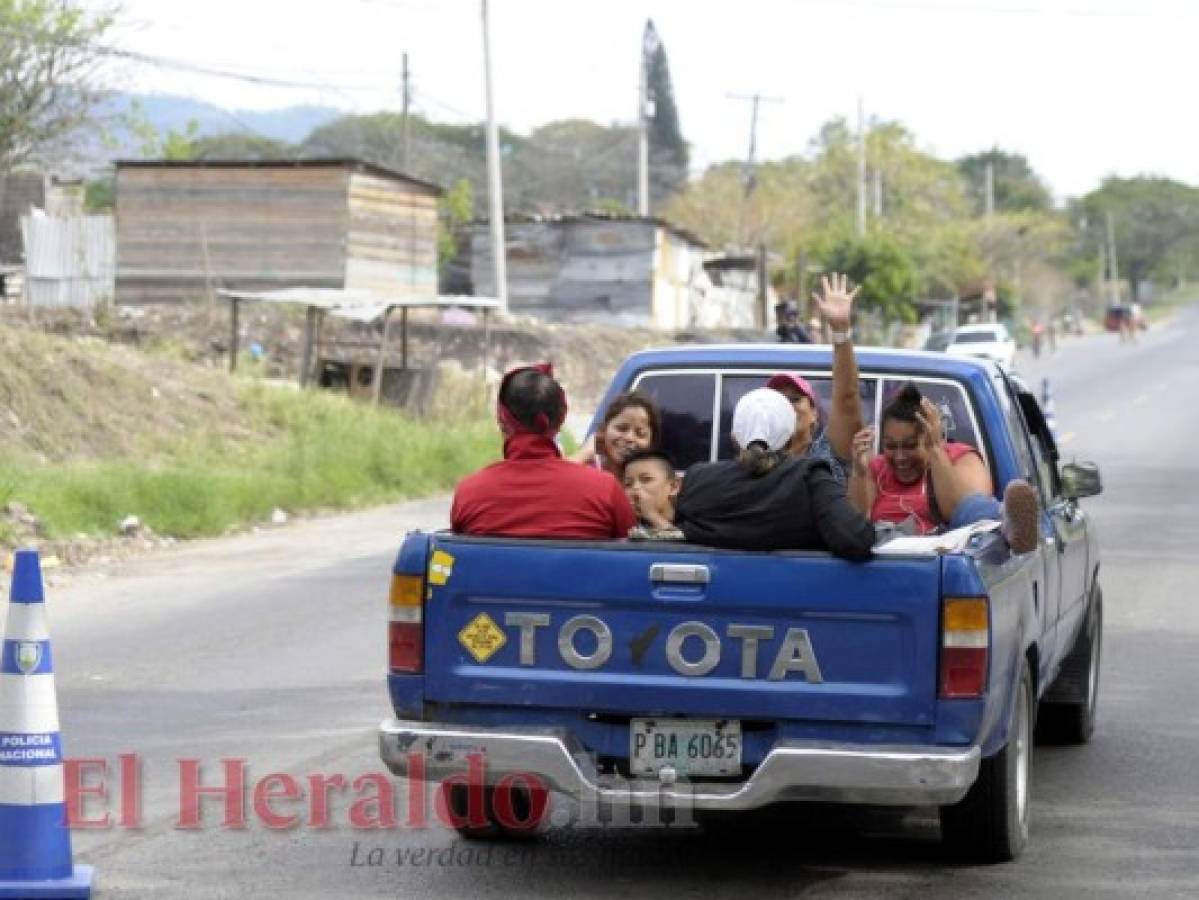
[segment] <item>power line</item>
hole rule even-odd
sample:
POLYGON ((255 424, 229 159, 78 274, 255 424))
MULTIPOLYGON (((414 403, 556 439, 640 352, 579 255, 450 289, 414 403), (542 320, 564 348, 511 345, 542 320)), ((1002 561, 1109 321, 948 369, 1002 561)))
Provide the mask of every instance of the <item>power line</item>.
POLYGON ((184 60, 172 59, 114 47, 96 46, 92 48, 99 54, 169 69, 246 82, 264 86, 284 88, 314 90, 337 90, 361 92, 381 90, 380 88, 358 85, 334 85, 327 82, 306 82, 217 68, 184 60))

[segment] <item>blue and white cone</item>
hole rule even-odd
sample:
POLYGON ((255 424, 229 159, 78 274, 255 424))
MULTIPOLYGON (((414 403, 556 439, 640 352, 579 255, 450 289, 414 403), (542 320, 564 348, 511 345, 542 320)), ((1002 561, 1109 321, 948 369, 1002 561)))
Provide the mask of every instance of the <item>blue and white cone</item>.
POLYGON ((1050 432, 1056 442, 1058 436, 1058 432, 1056 420, 1056 411, 1049 380, 1047 377, 1042 379, 1042 390, 1041 405, 1043 414, 1050 432))
POLYGON ((22 550, 15 553, 10 598, 0 665, 0 898, 90 898, 94 870, 89 866, 74 866, 65 804, 62 753, 51 650, 45 611, 40 563, 36 550, 22 550))

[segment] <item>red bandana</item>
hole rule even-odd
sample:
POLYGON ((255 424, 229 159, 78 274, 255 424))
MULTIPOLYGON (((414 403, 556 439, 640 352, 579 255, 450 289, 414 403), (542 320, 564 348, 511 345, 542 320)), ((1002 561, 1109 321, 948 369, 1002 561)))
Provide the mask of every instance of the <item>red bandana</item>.
POLYGON ((552 363, 547 362, 529 366, 521 366, 508 371, 502 379, 497 397, 497 418, 502 430, 507 437, 523 434, 534 434, 552 438, 557 434, 565 419, 567 406, 565 394, 559 385, 562 411, 561 417, 554 423, 543 413, 539 413, 532 427, 525 425, 503 404, 502 398, 510 379, 520 372, 532 370, 553 378, 553 370, 552 363))

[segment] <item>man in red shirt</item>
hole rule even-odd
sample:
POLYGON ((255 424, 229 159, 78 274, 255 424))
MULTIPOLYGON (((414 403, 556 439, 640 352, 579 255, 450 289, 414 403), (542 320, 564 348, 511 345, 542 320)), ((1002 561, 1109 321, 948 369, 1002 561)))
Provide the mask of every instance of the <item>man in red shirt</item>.
POLYGON ((456 489, 451 512, 452 531, 463 534, 532 538, 587 539, 625 538, 637 519, 621 485, 606 472, 564 460, 554 439, 566 417, 566 394, 554 378, 550 364, 512 369, 502 381, 497 402, 497 418, 504 437, 504 459, 464 479, 456 489))

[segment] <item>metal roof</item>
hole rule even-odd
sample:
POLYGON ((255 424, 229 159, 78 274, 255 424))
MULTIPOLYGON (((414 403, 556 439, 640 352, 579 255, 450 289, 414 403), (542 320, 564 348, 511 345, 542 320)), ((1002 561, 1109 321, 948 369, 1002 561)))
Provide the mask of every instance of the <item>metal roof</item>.
POLYGON ((197 160, 118 160, 113 163, 116 168, 247 168, 251 169, 326 168, 333 167, 350 169, 412 184, 421 187, 438 196, 445 192, 439 185, 377 164, 350 157, 317 158, 286 160, 249 160, 227 159, 197 160))
MULTIPOLYGON (((809 367, 832 368, 832 345, 747 344, 693 344, 649 349, 632 355, 622 367, 637 371, 649 368, 680 367, 757 367, 781 370, 809 367)), ((938 352, 871 347, 855 347, 854 351, 860 368, 864 371, 880 369, 903 374, 923 374, 967 380, 994 374, 995 364, 986 360, 951 356, 938 352)))
POLYGON ((267 291, 218 290, 216 294, 226 300, 261 302, 284 305, 299 305, 318 308, 336 316, 362 322, 374 322, 390 308, 447 308, 452 307, 485 310, 501 309, 501 302, 495 298, 462 295, 388 296, 365 290, 299 287, 267 291))
MULTIPOLYGON (((659 217, 601 211, 585 211, 577 213, 544 216, 516 213, 505 214, 505 222, 515 224, 567 224, 581 222, 628 222, 653 224, 678 236, 699 247, 710 249, 710 245, 694 233, 665 219, 659 217)), ((485 217, 473 220, 476 226, 486 226, 488 221, 485 217)))

